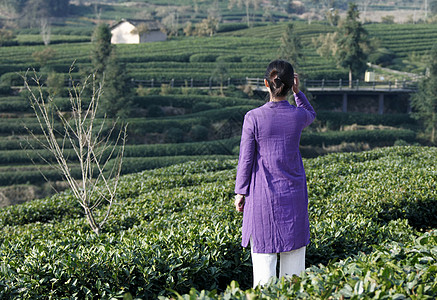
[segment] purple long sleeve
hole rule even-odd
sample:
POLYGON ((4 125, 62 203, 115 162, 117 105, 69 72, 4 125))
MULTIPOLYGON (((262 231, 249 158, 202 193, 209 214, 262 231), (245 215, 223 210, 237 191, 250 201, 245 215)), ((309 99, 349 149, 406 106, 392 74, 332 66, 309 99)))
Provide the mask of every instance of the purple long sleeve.
POLYGON ((316 116, 316 113, 311 105, 305 95, 302 91, 299 91, 299 93, 295 94, 295 101, 298 108, 303 108, 305 111, 307 115, 307 119, 304 126, 305 127, 309 126, 314 120, 316 116))
POLYGON ((235 193, 240 194, 247 195, 252 173, 252 168, 254 159, 255 151, 255 146, 254 125, 249 114, 246 114, 244 119, 241 139, 240 146, 239 162, 237 172, 237 180, 235 188, 235 193))
POLYGON ((242 245, 247 246, 251 236, 253 240, 252 246, 255 253, 273 253, 284 252, 299 248, 308 244, 309 240, 308 197, 305 172, 299 149, 299 143, 302 130, 314 120, 316 113, 303 93, 299 92, 295 96, 296 106, 290 105, 287 101, 271 102, 250 111, 246 114, 243 125, 235 188, 236 193, 246 195, 243 217, 242 240, 242 245))

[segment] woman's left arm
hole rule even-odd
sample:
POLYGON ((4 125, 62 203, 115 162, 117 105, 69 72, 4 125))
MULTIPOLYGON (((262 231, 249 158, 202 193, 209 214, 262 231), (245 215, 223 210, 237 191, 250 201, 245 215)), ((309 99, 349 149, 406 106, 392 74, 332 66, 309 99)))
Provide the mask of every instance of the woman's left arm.
POLYGON ((294 84, 292 89, 294 94, 294 96, 297 107, 300 107, 304 109, 306 113, 306 120, 304 124, 304 128, 305 127, 309 125, 314 121, 316 114, 316 113, 303 92, 299 90, 299 78, 298 74, 294 74, 294 84))

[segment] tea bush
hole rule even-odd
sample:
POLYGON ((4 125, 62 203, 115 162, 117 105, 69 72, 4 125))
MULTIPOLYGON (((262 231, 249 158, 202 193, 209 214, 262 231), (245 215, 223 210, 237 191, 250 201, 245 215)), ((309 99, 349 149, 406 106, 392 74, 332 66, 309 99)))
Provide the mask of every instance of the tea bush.
POLYGON ((416 124, 416 120, 407 114, 389 114, 379 115, 375 114, 353 113, 334 112, 326 111, 318 111, 317 114, 317 119, 320 125, 328 127, 331 130, 338 130, 341 126, 348 125, 356 124, 361 125, 376 125, 395 126, 399 126, 412 125, 416 124))
POLYGON ((433 298, 437 297, 435 260, 436 240, 435 226, 437 218, 435 207, 437 189, 436 148, 418 147, 394 147, 359 153, 333 154, 304 161, 309 189, 309 207, 312 243, 307 247, 307 270, 301 277, 274 282, 262 290, 247 290, 251 285, 250 252, 240 246, 241 215, 233 210, 233 192, 237 159, 201 160, 123 176, 119 184, 118 199, 109 222, 101 235, 97 236, 89 230, 80 208, 69 192, 19 205, 0 209, 0 294, 0 298, 70 298, 81 299, 121 297, 129 296, 146 299, 175 296, 174 291, 200 298, 242 299, 248 297, 272 298, 387 297, 433 298))
POLYGON ((176 294, 177 299, 275 299, 323 299, 327 297, 335 299, 434 299, 437 294, 436 278, 437 271, 435 254, 437 250, 437 230, 434 230, 406 244, 394 242, 387 242, 380 246, 375 246, 375 250, 368 255, 361 253, 341 261, 324 266, 311 266, 299 277, 276 279, 272 279, 266 287, 246 290, 241 289, 237 282, 233 281, 223 293, 219 295, 215 292, 191 290, 189 294, 183 295, 176 294))
POLYGON ((311 132, 303 132, 301 139, 301 145, 308 145, 318 146, 327 145, 337 145, 343 142, 353 142, 358 143, 363 142, 368 143, 373 146, 392 146, 396 141, 401 139, 412 144, 416 139, 416 134, 414 131, 406 129, 400 129, 398 130, 368 130, 346 131, 311 132))

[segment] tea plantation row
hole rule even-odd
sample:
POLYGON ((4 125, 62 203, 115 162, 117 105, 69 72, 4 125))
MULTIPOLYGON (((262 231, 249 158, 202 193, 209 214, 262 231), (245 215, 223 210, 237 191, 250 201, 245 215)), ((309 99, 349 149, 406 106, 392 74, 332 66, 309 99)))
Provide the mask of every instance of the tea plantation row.
MULTIPOLYGON (((205 91, 189 88, 179 88, 169 89, 163 96, 161 88, 151 88, 133 97, 132 102, 137 116, 125 120, 128 124, 128 142, 125 153, 126 157, 122 172, 126 174, 182 162, 192 159, 201 159, 215 155, 234 155, 238 154, 239 137, 244 114, 249 110, 263 104, 264 100, 251 98, 234 87, 226 90, 227 97, 210 95, 205 91)), ((56 181, 62 178, 60 174, 44 165, 46 160, 52 161, 53 157, 37 143, 31 139, 27 142, 28 129, 37 135, 41 134, 41 129, 30 108, 27 91, 14 95, 5 95, 0 97, 0 111, 5 117, 0 122, 0 186, 25 183, 38 184, 45 181, 40 172, 50 181, 56 181)), ((400 140, 410 144, 416 142, 415 123, 408 115, 383 115, 349 114, 330 112, 320 112, 314 125, 303 133, 302 142, 304 146, 316 147, 322 150, 307 149, 302 153, 308 158, 324 153, 322 147, 344 143, 367 143, 370 147, 381 146, 390 146, 400 140), (345 132, 338 131, 342 126, 352 124, 366 125, 373 124, 392 126, 404 130, 364 130, 345 132), (328 132, 317 132, 321 128, 327 128, 328 132)), ((61 110, 68 111, 69 101, 66 88, 54 101, 61 110)), ((73 150, 66 144, 65 149, 70 157, 74 157, 73 150)), ((81 174, 73 164, 74 174, 81 174)), ((58 125, 57 132, 63 131, 58 125)), ((58 142, 62 143, 61 135, 58 142)))
MULTIPOLYGON (((169 79, 185 80, 210 78, 216 66, 216 61, 221 61, 228 68, 228 76, 232 78, 261 77, 264 71, 262 66, 278 56, 279 39, 285 29, 285 24, 256 27, 219 34, 214 37, 190 37, 162 42, 133 45, 117 45, 117 55, 122 62, 127 63, 129 76, 139 79, 169 79)), ((437 36, 437 31, 431 24, 370 24, 365 26, 371 37, 380 40, 380 46, 389 49, 398 59, 403 59, 411 53, 425 55, 432 45, 432 37, 437 36)), ((347 78, 347 73, 343 70, 337 70, 334 62, 321 57, 316 52, 311 40, 319 35, 334 31, 333 27, 321 23, 308 24, 301 22, 295 22, 296 33, 301 37, 304 48, 302 52, 304 56, 299 71, 312 79, 330 79, 347 78)), ((47 64, 60 73, 67 73, 74 59, 79 67, 87 67, 90 63, 90 55, 92 47, 91 43, 76 42, 73 38, 70 43, 56 44, 49 46, 57 53, 47 64)), ((9 46, 0 48, 0 75, 8 75, 18 71, 26 71, 30 66, 41 67, 32 58, 32 53, 43 50, 45 46, 39 45, 33 46, 9 46)), ((11 80, 5 77, 1 80, 5 83, 11 80)))
POLYGON ((274 298, 320 298, 362 297, 379 299, 385 297, 409 297, 413 299, 437 298, 437 233, 432 230, 437 224, 437 168, 435 162, 437 149, 424 147, 394 147, 359 153, 335 154, 304 161, 308 179, 311 232, 311 243, 307 249, 307 269, 302 278, 276 282, 263 290, 247 290, 251 284, 250 251, 240 247, 241 214, 235 212, 232 203, 237 160, 207 160, 187 163, 125 176, 121 179, 117 202, 108 224, 100 236, 93 234, 87 225, 80 207, 69 192, 0 210, 0 225, 3 229, 0 234, 0 298, 19 297, 23 299, 68 297, 74 299, 121 298, 131 296, 146 299, 156 299, 158 295, 175 297, 174 290, 181 295, 191 292, 193 298, 243 299, 247 297, 274 298), (196 292, 202 290, 218 292, 196 292))

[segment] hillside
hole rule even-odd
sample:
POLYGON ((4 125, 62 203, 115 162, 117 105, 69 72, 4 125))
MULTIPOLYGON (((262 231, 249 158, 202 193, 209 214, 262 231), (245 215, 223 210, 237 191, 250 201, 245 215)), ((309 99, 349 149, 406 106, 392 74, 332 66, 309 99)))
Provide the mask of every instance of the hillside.
MULTIPOLYGON (((253 93, 245 84, 245 77, 262 77, 265 65, 276 56, 280 37, 287 24, 273 24, 261 23, 252 28, 222 32, 212 37, 179 37, 163 42, 134 45, 116 45, 116 55, 125 66, 131 84, 133 114, 125 121, 129 123, 128 142, 123 174, 219 155, 223 158, 237 155, 242 121, 245 112, 264 103, 264 95, 253 93), (225 83, 224 97, 219 93, 217 81, 210 78, 219 64, 225 66, 229 78, 225 83)), ((66 35, 67 29, 58 28, 52 35, 52 44, 47 47, 43 45, 41 36, 30 31, 18 34, 16 38, 17 44, 0 48, 0 186, 23 184, 39 185, 44 182, 41 172, 62 191, 61 176, 48 168, 39 156, 48 157, 35 142, 29 141, 36 151, 30 151, 26 126, 35 132, 39 130, 27 97, 20 74, 32 67, 36 68, 44 81, 49 77, 65 80, 63 86, 57 88, 49 84, 48 90, 57 90, 55 104, 68 112, 68 72, 73 60, 76 66, 72 74, 73 79, 79 79, 91 64, 90 54, 92 50, 89 32, 80 34, 78 29, 66 35), (35 53, 39 53, 46 49, 53 49, 53 54, 49 60, 43 63, 35 58, 35 53)), ((420 126, 410 116, 401 113, 407 109, 394 97, 387 104, 388 115, 361 113, 344 114, 333 112, 335 101, 320 101, 313 99, 318 115, 317 120, 302 136, 302 154, 309 157, 340 151, 356 151, 397 144, 423 143, 420 126)), ((402 68, 404 60, 408 59, 409 53, 426 54, 432 40, 421 37, 437 35, 436 27, 429 24, 368 24, 366 29, 394 53, 393 66, 402 68), (409 44, 408 51, 403 45, 409 44)), ((312 43, 312 39, 332 31, 332 26, 318 22, 311 23, 295 22, 296 33, 301 37, 304 48, 304 62, 298 70, 304 79, 336 79, 345 77, 347 72, 336 68, 334 62, 319 56, 312 43)), ((17 194, 17 187, 0 190, 3 206, 52 193, 49 186, 38 188, 26 186, 20 189, 28 192, 17 194)), ((361 102, 368 106, 369 101, 366 97, 361 102)), ((358 112, 363 110, 357 105, 358 112)))
POLYGON ((91 232, 79 206, 69 192, 19 205, 0 209, 0 223, 3 229, 0 234, 0 298, 68 297, 75 299, 105 298, 130 296, 146 299, 189 292, 192 287, 198 290, 218 290, 217 294, 206 292, 199 294, 222 299, 242 299, 254 294, 264 298, 273 297, 325 298, 360 297, 374 299, 398 297, 424 299, 437 297, 436 282, 437 218, 437 171, 435 161, 437 149, 429 147, 393 147, 358 153, 333 154, 304 161, 308 179, 310 220, 312 241, 307 250, 307 269, 304 277, 274 284, 263 291, 246 290, 251 285, 250 252, 240 247, 241 214, 235 213, 232 202, 236 166, 237 160, 208 160, 189 163, 123 176, 116 203, 108 225, 99 237, 91 232), (241 290, 234 283, 226 288, 234 280, 239 281, 241 290))

